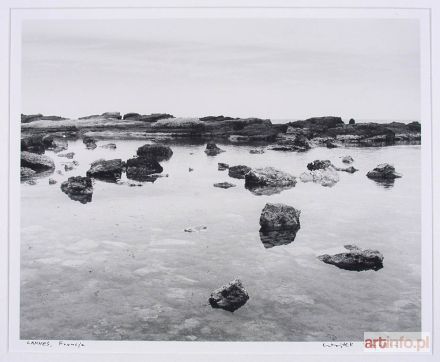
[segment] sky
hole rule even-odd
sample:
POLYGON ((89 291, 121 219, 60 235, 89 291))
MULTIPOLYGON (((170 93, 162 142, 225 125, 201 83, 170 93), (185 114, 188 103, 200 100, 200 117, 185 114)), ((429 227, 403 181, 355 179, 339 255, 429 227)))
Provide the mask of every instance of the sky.
POLYGON ((420 120, 420 46, 418 21, 409 19, 274 19, 150 19, 70 20, 27 20, 22 25, 22 113, 29 114, 37 113, 75 117, 110 111, 148 113, 166 112, 178 116, 196 117, 221 114, 238 117, 255 117, 275 119, 304 119, 309 117, 331 115, 364 120, 420 120))

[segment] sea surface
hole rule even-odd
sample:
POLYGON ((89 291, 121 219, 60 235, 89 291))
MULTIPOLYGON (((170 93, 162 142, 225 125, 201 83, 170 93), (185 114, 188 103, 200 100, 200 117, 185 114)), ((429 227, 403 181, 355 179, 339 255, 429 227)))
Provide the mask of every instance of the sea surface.
POLYGON ((71 176, 84 175, 92 162, 100 158, 131 158, 145 141, 118 139, 116 151, 100 148, 109 141, 99 141, 96 150, 87 150, 81 141, 69 141, 69 152, 73 151, 80 166, 65 173, 62 162, 71 161, 47 151, 63 174, 56 173, 37 180, 37 185, 21 184, 21 339, 237 341, 295 341, 362 340, 364 331, 416 331, 421 327, 421 255, 420 146, 396 146, 380 148, 316 148, 304 153, 268 151, 263 154, 250 154, 247 146, 219 145, 227 151, 211 158, 204 153, 204 145, 170 145, 174 153, 170 160, 162 162, 164 177, 132 187, 127 184, 124 173, 121 185, 95 180, 92 202, 85 204, 72 200, 60 190, 60 183, 71 176), (316 159, 328 159, 342 168, 341 156, 351 155, 358 172, 351 174, 340 172, 340 181, 333 188, 299 181, 295 187, 270 196, 258 196, 245 189, 243 180, 231 179, 225 171, 218 171, 217 162, 224 162, 231 165, 272 166, 298 176, 306 170, 306 164, 316 159), (259 216, 266 202, 282 202, 301 210, 301 227, 293 243, 265 249, 259 234, 259 216), (343 252, 345 243, 378 250, 384 255, 384 268, 377 271, 348 271, 323 263, 316 256, 343 252), (239 277, 251 297, 245 305, 233 313, 211 307, 208 302, 211 291, 239 277), (367 172, 382 162, 392 163, 403 176, 391 185, 380 184, 366 177, 367 172), (214 182, 234 182, 236 187, 225 189, 213 187, 214 182), (205 231, 189 233, 183 229, 202 225, 208 227, 205 231), (49 176, 59 182, 49 186, 49 176))

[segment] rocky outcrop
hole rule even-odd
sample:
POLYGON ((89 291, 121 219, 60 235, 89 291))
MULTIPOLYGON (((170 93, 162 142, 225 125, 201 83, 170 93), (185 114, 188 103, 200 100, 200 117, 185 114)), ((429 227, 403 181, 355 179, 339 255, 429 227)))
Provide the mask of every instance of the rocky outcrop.
POLYGON ((120 179, 122 174, 123 164, 121 159, 104 160, 100 159, 92 163, 90 168, 86 174, 88 177, 95 178, 103 180, 115 182, 120 179))
POLYGON ((228 182, 219 182, 221 183, 216 183, 215 182, 214 187, 226 189, 233 187, 237 186, 236 185, 228 182))
POLYGON ((280 133, 277 137, 276 144, 270 147, 269 149, 277 151, 290 151, 303 152, 308 150, 311 148, 311 144, 305 134, 303 130, 298 128, 288 127, 285 135, 280 133))
POLYGON ((38 172, 40 171, 51 170, 55 169, 55 165, 52 159, 45 155, 41 155, 34 153, 23 151, 21 154, 21 166, 31 169, 38 172))
POLYGON ((118 119, 118 120, 122 118, 120 112, 104 112, 101 116, 105 118, 109 118, 118 119))
POLYGON ((24 137, 21 140, 21 151, 25 151, 39 154, 43 154, 45 152, 45 148, 46 148, 44 144, 42 135, 34 135, 30 136, 24 137))
POLYGON ((297 181, 295 177, 285 172, 276 169, 272 167, 262 168, 252 169, 245 174, 245 187, 253 193, 257 195, 270 195, 274 194, 279 193, 284 190, 291 188, 295 186, 297 181))
POLYGON ((225 170, 229 168, 229 165, 225 163, 218 163, 218 170, 221 171, 225 170))
POLYGON ((125 120, 132 120, 146 122, 152 123, 162 119, 168 119, 175 118, 173 115, 164 113, 155 113, 147 115, 142 115, 138 113, 128 113, 123 116, 124 121, 125 120))
POLYGON ((307 164, 307 168, 312 171, 317 170, 321 170, 326 169, 330 167, 334 167, 330 160, 316 160, 312 162, 307 164))
POLYGON ((201 117, 200 120, 204 122, 218 122, 232 120, 236 119, 238 118, 229 117, 221 115, 219 116, 209 116, 201 117))
POLYGON ((274 246, 288 244, 294 241, 297 233, 300 228, 300 217, 301 211, 291 206, 279 203, 277 204, 267 203, 263 209, 260 218, 260 238, 263 244, 266 248, 270 248, 274 246))
POLYGON ((92 179, 89 177, 76 176, 74 177, 69 177, 67 181, 64 181, 61 185, 61 190, 69 196, 73 200, 78 201, 84 204, 92 201, 93 187, 92 179))
POLYGON ((173 154, 173 152, 169 146, 167 146, 159 144, 147 144, 138 148, 137 153, 138 156, 140 157, 153 159, 159 162, 162 161, 170 159, 173 154))
POLYGON ((213 291, 210 296, 208 300, 210 305, 214 308, 220 308, 230 312, 233 312, 243 306, 249 299, 248 293, 239 279, 235 279, 228 284, 221 287, 213 291))
POLYGON ((352 117, 349 121, 349 125, 354 125, 356 123, 354 119, 352 117))
POLYGON ((41 114, 28 115, 22 114, 21 115, 21 123, 29 123, 34 121, 43 120, 57 121, 61 120, 65 120, 66 118, 58 116, 45 116, 41 114))
POLYGON ((345 163, 350 164, 354 162, 353 158, 349 155, 342 157, 342 162, 345 163))
POLYGON ((138 157, 127 160, 126 165, 126 170, 127 178, 137 181, 150 181, 152 177, 156 174, 161 173, 163 170, 162 166, 159 164, 157 160, 150 158, 138 157))
POLYGON ((342 269, 355 271, 374 270, 376 271, 383 268, 383 261, 384 257, 380 252, 376 250, 372 250, 368 249, 364 250, 352 245, 347 245, 343 246, 348 250, 348 252, 332 255, 325 254, 318 257, 318 259, 328 264, 334 265, 342 269))
POLYGON ((300 121, 297 121, 288 123, 289 127, 302 129, 307 138, 320 137, 327 135, 329 129, 341 128, 345 125, 340 117, 326 116, 328 117, 315 117, 300 121))
POLYGON ((234 166, 230 166, 228 171, 228 175, 233 178, 242 179, 244 179, 246 174, 251 170, 251 168, 247 166, 243 165, 238 165, 234 166))
POLYGON ((371 179, 378 180, 395 180, 393 179, 398 178, 402 177, 402 175, 396 172, 394 166, 393 166, 389 164, 385 163, 379 165, 372 170, 367 173, 367 177, 371 179))
POLYGON ((208 142, 206 146, 206 148, 204 152, 209 156, 215 156, 221 153, 226 151, 220 148, 213 142, 208 142))
POLYGON ((92 150, 96 148, 97 147, 95 138, 89 137, 84 137, 83 140, 83 142, 86 146, 86 148, 92 150))
POLYGON ((27 167, 21 167, 20 170, 20 176, 22 180, 24 180, 28 179, 32 177, 36 174, 36 171, 33 170, 27 167))
POLYGON ((326 147, 330 149, 335 148, 337 148, 341 146, 334 141, 332 140, 327 140, 325 144, 326 144, 326 147))
POLYGON ((109 149, 113 150, 117 148, 115 143, 110 143, 102 145, 100 147, 105 149, 109 149))

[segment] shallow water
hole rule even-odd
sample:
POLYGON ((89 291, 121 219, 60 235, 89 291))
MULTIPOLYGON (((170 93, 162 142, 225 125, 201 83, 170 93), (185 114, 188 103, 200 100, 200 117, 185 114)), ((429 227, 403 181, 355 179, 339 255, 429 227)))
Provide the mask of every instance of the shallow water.
POLYGON ((250 147, 221 145, 227 151, 215 157, 206 157, 203 146, 171 146, 175 153, 169 161, 162 162, 166 176, 139 187, 95 181, 92 203, 82 204, 72 200, 60 190, 60 183, 69 176, 84 175, 92 161, 101 158, 130 158, 145 141, 116 141, 117 150, 99 148, 87 150, 81 141, 69 142, 69 152, 73 150, 80 165, 74 171, 64 172, 61 162, 71 161, 48 152, 64 175, 52 174, 59 184, 49 186, 47 177, 38 179, 36 185, 22 184, 21 255, 21 339, 144 340, 295 341, 362 340, 364 331, 418 331, 421 325, 420 288, 421 271, 420 264, 421 235, 420 214, 420 146, 341 149, 316 148, 304 153, 268 151, 263 154, 249 154, 250 147), (340 157, 349 154, 355 159, 354 166, 361 171, 354 174, 340 173, 340 182, 330 188, 316 184, 298 182, 295 187, 270 196, 256 196, 244 188, 244 180, 230 179, 225 171, 217 171, 217 162, 255 166, 272 166, 298 176, 305 170, 307 163, 317 159, 330 159, 337 166, 343 167, 340 157), (283 202, 301 210, 301 228, 292 244, 264 248, 259 236, 259 216, 266 202, 283 202), (378 250, 384 254, 384 268, 378 271, 346 271, 317 260, 318 254, 343 252, 345 243, 378 250), (233 313, 211 307, 208 303, 210 292, 237 277, 241 279, 250 296, 248 303, 233 313), (392 163, 403 176, 392 185, 385 186, 367 178, 365 173, 382 162, 392 163), (238 186, 227 189, 213 187, 214 182, 233 182, 238 186), (185 227, 207 225, 207 231, 187 233, 185 227))

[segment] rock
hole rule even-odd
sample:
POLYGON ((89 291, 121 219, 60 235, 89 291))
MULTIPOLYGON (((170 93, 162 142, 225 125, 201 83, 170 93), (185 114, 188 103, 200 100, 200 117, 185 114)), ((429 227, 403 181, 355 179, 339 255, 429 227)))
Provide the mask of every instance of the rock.
POLYGON ((56 184, 57 182, 55 179, 49 178, 49 181, 48 181, 50 185, 56 184))
POLYGON ((198 226, 190 227, 184 229, 185 232, 198 232, 207 230, 207 227, 203 225, 198 226))
POLYGON ((417 133, 421 132, 421 126, 420 122, 414 121, 416 122, 412 122, 406 125, 408 129, 412 132, 417 132, 417 133))
POLYGON ((69 177, 67 181, 62 182, 61 186, 61 190, 69 196, 73 200, 78 201, 84 204, 92 201, 93 188, 92 179, 89 177, 76 176, 72 177, 69 177))
POLYGON ((355 271, 374 270, 376 271, 383 268, 383 261, 384 257, 379 251, 370 249, 362 250, 355 246, 351 245, 346 245, 345 248, 350 251, 348 252, 332 255, 332 256, 327 254, 319 256, 318 255, 318 259, 328 264, 334 265, 342 269, 355 271))
POLYGON ((194 169, 190 167, 189 167, 188 171, 190 172, 194 171, 194 169))
POLYGON ((243 165, 236 165, 238 166, 233 166, 229 167, 228 175, 233 178, 242 179, 244 179, 246 174, 251 170, 251 168, 247 166, 243 165))
POLYGON ((162 113, 155 113, 147 115, 142 115, 138 113, 128 113, 124 115, 123 119, 126 120, 131 120, 147 122, 152 123, 162 119, 170 119, 174 118, 174 116, 170 114, 162 113))
POLYGON ((355 121, 352 117, 349 121, 349 125, 354 125, 355 123, 355 121))
POLYGON ((29 152, 25 151, 21 151, 21 166, 26 167, 38 172, 39 171, 51 170, 55 169, 55 165, 53 160, 47 156, 29 152))
POLYGON ((106 144, 99 146, 106 149, 111 149, 113 150, 117 148, 116 146, 117 145, 113 143, 110 143, 106 144))
POLYGON ((36 120, 40 120, 43 116, 42 114, 37 114, 29 115, 21 114, 21 123, 28 123, 36 120))
POLYGON ((331 140, 327 140, 326 143, 326 147, 332 149, 330 148, 335 148, 339 147, 335 142, 331 140))
POLYGON ((309 138, 317 137, 321 137, 327 135, 330 129, 338 129, 344 127, 344 123, 340 117, 326 116, 328 117, 315 117, 304 120, 287 123, 289 127, 302 129, 305 135, 309 138))
POLYGON ((337 171, 343 171, 349 173, 354 173, 358 171, 359 170, 352 166, 344 168, 337 168, 337 171))
POLYGON ((220 153, 225 152, 225 150, 221 149, 213 142, 208 142, 208 143, 206 146, 205 153, 209 156, 215 156, 219 154, 220 153))
POLYGON ((96 148, 97 147, 95 139, 91 137, 87 137, 87 136, 83 138, 83 142, 86 146, 86 148, 91 150, 96 148))
POLYGON ((173 154, 173 152, 170 147, 164 145, 158 144, 147 144, 138 148, 137 153, 138 156, 140 157, 153 159, 159 162, 161 161, 170 159, 173 154))
POLYGON ((210 296, 208 300, 210 304, 213 308, 220 308, 230 312, 233 312, 243 306, 249 299, 248 293, 244 287, 239 279, 235 279, 228 284, 221 287, 213 291, 210 296))
POLYGON ((257 195, 270 195, 274 194, 279 193, 284 190, 294 187, 296 184, 296 178, 288 173, 278 170, 272 167, 262 168, 252 169, 245 174, 245 187, 252 192, 257 195))
POLYGON ((350 164, 355 161, 353 159, 351 156, 347 155, 347 156, 342 157, 342 162, 345 163, 350 164))
POLYGON ((127 160, 126 165, 126 170, 127 178, 137 181, 152 181, 158 177, 154 177, 154 174, 162 173, 163 169, 162 166, 156 160, 151 158, 138 157, 127 160))
POLYGON ((150 126, 155 129, 160 129, 164 131, 171 130, 179 133, 179 131, 184 131, 190 134, 198 134, 205 129, 205 122, 200 121, 198 118, 168 118, 164 119, 159 119, 150 126))
POLYGON ((36 174, 36 171, 33 170, 27 167, 21 167, 20 170, 20 176, 22 180, 30 178, 36 174))
POLYGON ((106 112, 101 115, 101 116, 105 118, 109 118, 120 119, 122 118, 120 112, 106 112))
POLYGON ((121 159, 113 159, 111 160, 98 160, 92 163, 90 169, 87 171, 86 176, 103 180, 112 181, 114 182, 120 179, 122 174, 123 164, 121 159))
POLYGON ((66 153, 61 153, 56 156, 61 157, 66 157, 68 159, 73 159, 73 158, 75 154, 74 152, 70 152, 66 153))
POLYGON ((330 167, 325 169, 319 169, 305 172, 300 175, 300 180, 303 182, 313 182, 318 183, 326 187, 331 187, 335 185, 339 180, 339 176, 337 173, 335 168, 330 167))
POLYGON ((265 150, 262 148, 258 149, 252 149, 248 152, 251 154, 261 154, 265 153, 265 150))
POLYGON ((71 162, 66 162, 62 163, 64 166, 64 170, 66 171, 70 171, 74 169, 79 165, 78 161, 75 160, 71 162))
POLYGON ((218 163, 218 170, 221 171, 225 170, 229 168, 229 165, 225 163, 218 163))
POLYGON ((201 117, 200 120, 206 122, 214 122, 225 121, 237 119, 237 118, 228 117, 226 116, 221 115, 219 116, 209 116, 201 117))
POLYGON ((215 187, 227 189, 233 187, 237 186, 236 185, 228 182, 222 182, 220 183, 215 183, 214 186, 215 187))
POLYGON ((21 139, 21 151, 25 151, 39 154, 43 154, 45 151, 45 146, 43 142, 43 137, 40 135, 34 135, 26 137, 25 137, 21 139))
POLYGON ((402 177, 402 175, 396 172, 394 166, 393 166, 389 164, 385 163, 379 165, 371 171, 368 172, 367 175, 368 178, 378 180, 391 180, 393 179, 402 177))
POLYGON ((124 120, 137 120, 142 116, 138 113, 132 112, 130 113, 124 114, 123 119, 124 120))
POLYGON ((331 167, 335 168, 334 167, 330 160, 316 160, 312 162, 308 164, 307 163, 307 168, 312 171, 315 170, 321 170, 331 167))
POLYGON ((35 180, 31 179, 29 181, 28 179, 25 183, 29 185, 36 185, 37 183, 35 180))
POLYGON ((285 151, 292 152, 290 151, 303 152, 308 150, 312 147, 307 137, 301 132, 303 131, 298 131, 289 127, 287 131, 286 135, 279 135, 277 139, 277 144, 269 148, 270 150, 281 151, 285 151))

